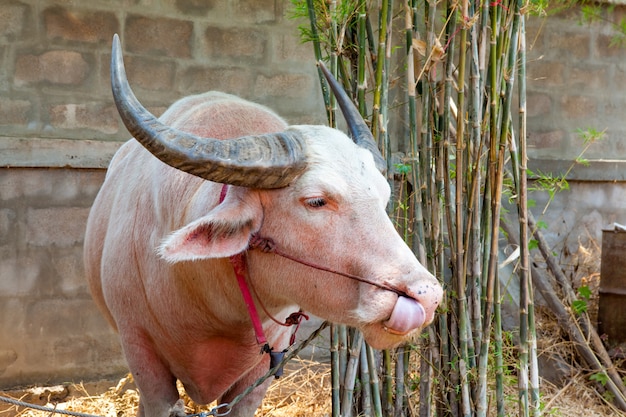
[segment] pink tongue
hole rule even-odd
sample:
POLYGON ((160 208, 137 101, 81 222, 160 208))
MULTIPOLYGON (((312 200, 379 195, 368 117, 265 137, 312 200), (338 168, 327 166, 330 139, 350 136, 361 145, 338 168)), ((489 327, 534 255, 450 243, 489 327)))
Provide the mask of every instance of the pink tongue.
POLYGON ((400 334, 405 334, 415 329, 422 327, 425 321, 425 313, 424 309, 419 302, 411 298, 399 296, 390 317, 384 324, 389 332, 400 334))

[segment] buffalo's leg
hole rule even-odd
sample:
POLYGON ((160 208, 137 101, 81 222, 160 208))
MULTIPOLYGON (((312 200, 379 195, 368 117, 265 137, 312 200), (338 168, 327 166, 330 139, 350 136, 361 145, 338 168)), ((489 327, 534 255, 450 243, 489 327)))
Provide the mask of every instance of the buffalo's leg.
POLYGON ((184 409, 179 401, 179 394, 176 387, 176 380, 168 367, 156 353, 147 339, 140 336, 138 332, 128 337, 120 334, 125 355, 127 361, 135 382, 139 390, 140 398, 138 417, 180 417, 185 416, 184 409))

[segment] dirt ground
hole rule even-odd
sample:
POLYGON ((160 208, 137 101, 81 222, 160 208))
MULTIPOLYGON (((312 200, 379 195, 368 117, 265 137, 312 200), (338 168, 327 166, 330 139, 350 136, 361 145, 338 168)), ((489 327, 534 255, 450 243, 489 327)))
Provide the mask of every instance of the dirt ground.
MULTIPOLYGON (((331 415, 330 370, 329 365, 301 359, 296 359, 286 368, 284 376, 274 382, 256 416, 295 417, 325 417, 331 415)), ((81 384, 64 387, 42 387, 16 392, 2 394, 47 405, 62 410, 69 410, 106 417, 135 417, 139 397, 130 377, 127 376, 118 381, 86 385, 81 384)), ((601 417, 621 415, 619 411, 607 405, 600 396, 590 385, 583 372, 579 372, 575 377, 570 379, 566 385, 558 387, 546 381, 542 381, 542 398, 543 412, 545 416, 582 417, 601 417)), ((20 408, 0 403, 0 417, 49 417, 51 412, 20 408)), ((181 394, 186 401, 188 413, 197 413, 211 408, 198 408, 185 396, 181 387, 181 394)), ((511 408, 509 416, 517 415, 517 411, 511 408)), ((510 394, 515 397, 515 388, 510 386, 510 394)))

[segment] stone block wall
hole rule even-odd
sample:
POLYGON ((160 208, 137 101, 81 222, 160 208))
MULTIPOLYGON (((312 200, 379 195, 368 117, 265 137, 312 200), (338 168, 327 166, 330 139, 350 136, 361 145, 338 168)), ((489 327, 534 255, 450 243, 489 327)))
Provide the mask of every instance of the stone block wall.
POLYGON ((624 112, 626 105, 626 45, 612 45, 616 33, 613 26, 626 17, 626 6, 617 6, 610 11, 606 9, 601 20, 591 23, 581 23, 580 9, 570 9, 555 16, 529 19, 527 26, 527 112, 529 132, 529 154, 532 159, 530 166, 546 172, 565 171, 571 166, 585 146, 576 130, 593 128, 598 131, 606 130, 606 139, 591 146, 583 156, 592 163, 588 168, 578 164, 570 175, 571 179, 598 181, 626 180, 626 170, 623 164, 626 160, 624 112))
POLYGON ((90 206, 103 180, 108 162, 120 143, 129 137, 117 114, 110 92, 109 69, 111 38, 117 32, 122 41, 129 80, 140 100, 157 115, 180 97, 213 89, 235 94, 271 107, 292 123, 324 123, 325 117, 311 45, 299 43, 297 23, 289 18, 291 3, 287 0, 107 0, 1 0, 0 5, 0 390, 24 385, 89 380, 127 372, 117 338, 91 300, 83 274, 82 251, 84 229, 90 206))
POLYGON ((103 170, 77 169, 14 168, 0 170, 0 389, 36 383, 57 383, 81 379, 76 376, 85 375, 86 379, 115 375, 125 372, 125 365, 115 336, 93 303, 83 274, 82 247, 84 229, 91 204, 103 178, 103 170))
POLYGON ((119 140, 127 135, 118 120, 110 95, 109 76, 110 45, 113 33, 119 33, 123 44, 129 78, 140 99, 158 113, 181 96, 215 89, 239 95, 268 105, 293 122, 324 122, 310 45, 300 45, 296 22, 288 18, 290 2, 276 0, 241 0, 200 2, 188 0, 128 0, 65 2, 61 1, 5 0, 0 5, 0 126, 2 135, 82 139, 119 140))
POLYGON ((623 195, 626 195, 626 125, 624 117, 626 105, 626 45, 612 45, 616 33, 613 26, 626 17, 626 6, 619 0, 613 9, 605 8, 601 20, 591 23, 581 23, 580 9, 574 8, 551 17, 530 19, 527 26, 527 100, 529 168, 533 171, 555 176, 567 172, 569 188, 558 193, 552 198, 548 192, 532 192, 530 197, 536 205, 532 210, 536 218, 541 220, 548 226, 544 233, 558 257, 564 270, 576 288, 582 284, 596 285, 600 268, 600 252, 603 228, 611 228, 613 222, 626 224, 626 208, 623 195), (605 139, 591 145, 582 156, 589 164, 575 163, 585 146, 577 131, 591 129, 605 132, 605 139))

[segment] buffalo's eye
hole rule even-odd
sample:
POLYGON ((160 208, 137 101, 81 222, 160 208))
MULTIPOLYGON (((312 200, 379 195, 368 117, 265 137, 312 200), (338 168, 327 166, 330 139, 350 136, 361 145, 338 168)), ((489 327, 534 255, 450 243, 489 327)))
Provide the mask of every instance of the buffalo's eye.
POLYGON ((305 204, 310 207, 313 208, 317 208, 324 207, 327 203, 326 199, 325 199, 321 197, 317 197, 313 198, 310 198, 305 200, 305 204))

